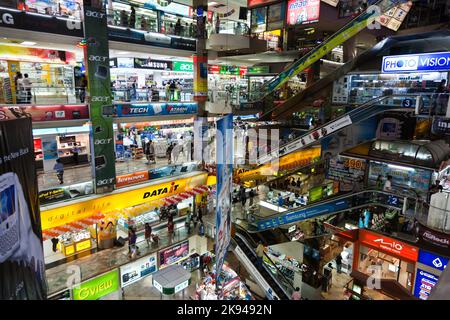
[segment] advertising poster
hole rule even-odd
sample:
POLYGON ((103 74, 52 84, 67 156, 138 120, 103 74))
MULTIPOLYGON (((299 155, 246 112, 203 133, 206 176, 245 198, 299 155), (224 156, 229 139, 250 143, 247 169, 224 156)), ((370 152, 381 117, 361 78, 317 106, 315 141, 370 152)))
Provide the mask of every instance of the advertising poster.
POLYGON ((400 4, 396 6, 385 12, 377 20, 381 25, 390 29, 394 31, 398 30, 412 6, 412 1, 408 1, 408 2, 400 4))
POLYGON ((313 23, 319 21, 320 9, 320 0, 289 0, 287 6, 288 6, 287 13, 287 25, 300 25, 313 23))
POLYGON ((159 252, 160 262, 160 269, 176 263, 180 260, 188 256, 189 254, 189 242, 187 241, 185 242, 184 242, 174 246, 167 249, 162 250, 159 252))
POLYGON ((174 61, 172 64, 172 71, 189 72, 194 72, 194 66, 192 62, 188 62, 174 61))
POLYGON ((417 270, 414 291, 414 296, 418 297, 418 298, 423 300, 427 300, 432 290, 437 283, 439 279, 439 277, 423 270, 418 268, 417 270))
POLYGON ((112 271, 102 275, 93 279, 80 284, 79 288, 74 287, 72 297, 73 295, 73 300, 97 300, 120 289, 119 284, 119 271, 120 270, 116 269, 112 271))
POLYGON ((386 140, 411 140, 413 139, 416 123, 416 118, 411 115, 407 113, 401 112, 388 112, 381 115, 377 118, 379 119, 376 131, 376 138, 386 140))
POLYGON ((85 0, 84 7, 84 36, 88 40, 85 49, 85 60, 87 64, 86 68, 88 81, 88 89, 90 97, 90 113, 92 125, 92 144, 94 151, 93 171, 95 178, 95 185, 96 193, 101 193, 113 190, 115 182, 115 158, 114 141, 113 122, 112 118, 104 115, 105 111, 111 107, 111 102, 112 96, 109 63, 108 30, 107 31, 106 13, 101 2, 99 3, 100 7, 96 8, 89 6, 91 1, 85 0))
POLYGON ((217 129, 216 144, 217 181, 216 208, 216 228, 215 243, 216 265, 216 274, 220 274, 227 252, 231 239, 231 219, 232 197, 233 185, 232 181, 233 163, 233 115, 229 114, 216 122, 217 129))
POLYGON ((346 150, 354 147, 364 142, 371 140, 375 138, 375 133, 377 125, 377 122, 375 118, 371 118, 361 122, 353 124, 353 125, 343 129, 340 132, 324 138, 321 142, 322 150, 322 154, 325 159, 328 159, 346 150))
POLYGON ((75 120, 73 119, 89 119, 89 111, 87 105, 65 105, 33 106, 23 106, 20 105, 16 106, 0 106, 0 120, 7 120, 26 117, 32 117, 33 122, 48 121, 75 120))
POLYGON ((267 7, 259 7, 261 8, 256 8, 251 10, 251 32, 254 33, 260 33, 266 31, 266 29, 267 7))
POLYGON ((268 17, 267 30, 269 31, 283 28, 284 24, 285 17, 286 11, 286 4, 287 3, 283 2, 281 3, 275 4, 268 7, 268 17))
POLYGON ((332 180, 339 182, 339 191, 346 192, 351 191, 355 182, 364 177, 366 168, 366 160, 340 156, 336 156, 329 159, 329 164, 327 172, 326 178, 332 180))
POLYGON ((155 116, 174 115, 197 114, 198 108, 198 103, 146 103, 142 104, 114 104, 114 117, 125 117, 148 116, 155 116))
POLYGON ((0 300, 29 300, 46 299, 47 289, 40 223, 40 216, 38 198, 38 188, 35 164, 32 131, 32 122, 30 118, 25 118, 0 122, 0 300))
POLYGON ((120 279, 122 288, 139 280, 157 271, 157 257, 156 253, 149 255, 121 267, 120 268, 120 279))
POLYGON ((208 59, 207 55, 202 56, 200 55, 193 55, 194 71, 194 101, 206 101, 208 94, 208 59))
POLYGON ((449 118, 439 117, 433 117, 432 127, 431 128, 431 132, 436 135, 450 135, 450 120, 449 118))
POLYGON ((85 182, 68 186, 66 186, 39 191, 39 202, 40 206, 74 198, 94 193, 93 192, 93 185, 92 181, 87 181, 89 182, 85 182))
POLYGON ((385 180, 388 175, 392 176, 393 187, 397 187, 409 189, 410 188, 415 190, 416 192, 424 194, 428 192, 432 171, 417 168, 403 167, 375 161, 370 161, 369 166, 368 181, 369 185, 375 185, 378 175, 381 175, 385 180))

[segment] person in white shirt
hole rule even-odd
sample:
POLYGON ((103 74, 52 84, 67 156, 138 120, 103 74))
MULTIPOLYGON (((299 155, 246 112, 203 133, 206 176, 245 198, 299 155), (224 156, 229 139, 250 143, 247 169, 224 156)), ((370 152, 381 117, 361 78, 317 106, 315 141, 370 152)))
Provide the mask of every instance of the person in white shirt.
POLYGON ((388 175, 383 187, 383 191, 387 191, 388 192, 392 191, 392 176, 390 175, 388 175))
POLYGON ((22 80, 22 85, 24 92, 24 99, 26 103, 31 103, 32 94, 31 93, 31 82, 27 73, 26 74, 25 72, 24 77, 22 80))
POLYGON ((177 143, 174 147, 172 151, 172 163, 177 164, 178 162, 178 158, 180 154, 183 150, 183 145, 181 143, 177 143))

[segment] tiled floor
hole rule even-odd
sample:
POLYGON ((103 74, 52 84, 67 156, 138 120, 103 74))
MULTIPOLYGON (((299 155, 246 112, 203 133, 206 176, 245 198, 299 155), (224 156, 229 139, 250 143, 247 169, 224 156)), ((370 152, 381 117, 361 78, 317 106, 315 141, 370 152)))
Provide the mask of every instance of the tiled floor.
MULTIPOLYGON (((116 175, 121 175, 160 167, 167 166, 168 162, 167 158, 156 158, 156 163, 147 164, 147 160, 143 157, 142 159, 130 160, 122 162, 116 162, 116 175)), ((64 172, 64 183, 62 186, 66 186, 78 183, 86 182, 92 180, 92 169, 90 165, 86 164, 66 168, 64 172)), ((39 190, 43 190, 61 186, 59 183, 55 172, 50 172, 46 173, 42 172, 38 172, 38 182, 39 190)), ((192 160, 186 161, 186 156, 179 155, 178 164, 191 161, 192 160)))

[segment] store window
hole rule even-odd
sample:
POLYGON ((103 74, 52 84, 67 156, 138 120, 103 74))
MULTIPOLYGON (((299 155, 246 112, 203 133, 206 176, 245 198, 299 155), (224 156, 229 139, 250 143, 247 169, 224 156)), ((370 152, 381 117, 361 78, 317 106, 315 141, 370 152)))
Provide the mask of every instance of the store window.
POLYGON ((134 7, 135 11, 135 15, 134 24, 131 18, 131 6, 125 4, 114 2, 113 5, 113 10, 109 14, 111 18, 112 25, 136 29, 149 32, 158 32, 158 16, 157 11, 136 7, 134 7))
POLYGON ((187 37, 194 37, 194 30, 197 26, 194 26, 194 21, 192 18, 184 17, 168 13, 161 13, 160 25, 160 29, 162 33, 180 36, 187 37), (181 24, 177 27, 178 22, 181 24))
POLYGON ((82 0, 47 0, 43 1, 35 0, 17 0, 17 9, 35 13, 38 13, 52 15, 56 15, 78 19, 81 19, 82 5, 82 0))
POLYGON ((381 277, 381 279, 390 279, 398 282, 411 293, 414 270, 414 264, 408 262, 371 248, 364 246, 360 246, 360 252, 358 264, 358 271, 370 276, 375 274, 381 277))

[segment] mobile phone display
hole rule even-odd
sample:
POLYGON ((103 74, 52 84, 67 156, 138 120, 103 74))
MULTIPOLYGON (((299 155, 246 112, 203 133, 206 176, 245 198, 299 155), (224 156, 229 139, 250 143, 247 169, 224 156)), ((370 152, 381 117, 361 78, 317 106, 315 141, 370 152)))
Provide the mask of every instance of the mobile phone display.
POLYGON ((18 179, 16 181, 14 173, 7 173, 0 176, 0 263, 6 260, 10 255, 19 245, 18 211, 17 192, 16 183, 18 183, 18 179))

